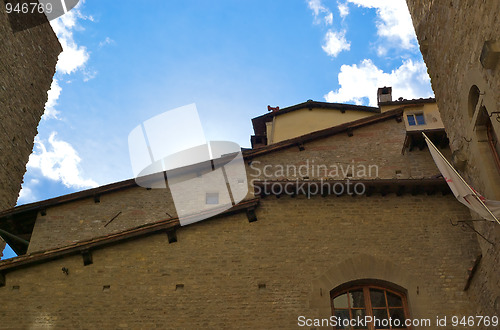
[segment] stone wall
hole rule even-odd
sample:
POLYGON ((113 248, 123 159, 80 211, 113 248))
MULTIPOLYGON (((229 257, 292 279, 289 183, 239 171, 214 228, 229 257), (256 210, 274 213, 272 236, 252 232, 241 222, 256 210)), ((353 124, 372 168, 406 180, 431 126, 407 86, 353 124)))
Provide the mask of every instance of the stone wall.
POLYGON ((155 222, 177 216, 169 189, 154 189, 150 190, 140 187, 135 187, 100 196, 100 203, 96 203, 93 197, 71 202, 48 208, 43 216, 39 211, 28 249, 28 253, 69 245, 75 242, 85 240, 118 232, 145 224, 155 222))
MULTIPOLYGON (((392 118, 381 122, 354 130, 352 138, 343 133, 305 143, 303 152, 296 146, 256 157, 246 162, 249 186, 248 198, 253 198, 252 180, 305 179, 322 179, 345 180, 349 174, 351 180, 394 179, 416 179, 433 177, 439 173, 427 149, 401 152, 405 137, 405 124, 392 118), (293 168, 297 170, 294 177, 293 168)), ((43 215, 39 212, 30 242, 28 253, 64 246, 74 242, 108 234, 168 218, 178 216, 169 189, 149 189, 137 187, 101 195, 98 204, 92 197, 52 207, 48 207, 43 215), (116 216, 114 221, 107 223, 116 216)), ((448 149, 442 149, 443 153, 449 157, 450 153, 448 149)))
POLYGON ((262 199, 256 210, 257 221, 249 223, 244 213, 207 220, 177 230, 177 242, 169 244, 165 232, 92 251, 93 264, 83 267, 82 256, 71 256, 7 273, 5 286, 0 288, 0 319, 3 328, 26 328, 48 326, 56 328, 246 328, 250 329, 295 328, 300 315, 308 317, 330 317, 329 291, 346 281, 368 278, 385 280, 403 287, 407 293, 412 318, 429 318, 434 321, 436 316, 467 315, 473 307, 463 290, 469 269, 478 250, 474 235, 449 226, 449 217, 467 217, 467 209, 459 205, 452 195, 421 195, 354 197, 317 196, 308 199, 304 196, 262 199))
MULTIPOLYGON (((300 179, 305 175, 312 179, 329 178, 339 180, 343 180, 347 178, 346 174, 352 174, 352 179, 413 179, 428 178, 440 174, 427 148, 422 150, 416 149, 410 152, 406 150, 403 155, 402 151, 406 133, 405 125, 403 121, 398 122, 393 118, 380 122, 356 129, 351 137, 345 132, 326 138, 305 143, 303 152, 296 145, 280 152, 269 153, 255 158, 248 170, 249 178, 268 179, 283 179, 287 176, 286 170, 284 176, 277 172, 281 166, 286 169, 287 164, 298 168, 303 165, 303 171, 294 176, 292 171, 288 171, 288 179, 300 179), (377 172, 374 167, 368 172, 369 166, 376 166, 377 172), (269 166, 267 172, 263 171, 265 166, 269 166), (334 176, 336 167, 339 176, 334 176), (325 171, 323 165, 327 167, 329 171, 325 171), (367 169, 366 173, 358 170, 367 169), (274 174, 268 177, 265 173, 274 174)), ((448 148, 441 150, 446 157, 451 155, 448 148)))
MULTIPOLYGON (((490 52, 483 52, 487 41, 500 41, 500 1, 495 0, 429 1, 407 0, 422 53, 426 63, 443 121, 450 140, 456 166, 473 186, 486 197, 490 199, 500 200, 500 175, 496 168, 480 122, 484 119, 473 116, 474 111, 482 105, 491 117, 492 123, 496 125, 494 112, 500 111, 500 64, 490 67, 481 63, 481 56, 496 56, 490 52), (478 91, 476 98, 470 96, 476 87, 478 91)), ((493 242, 494 246, 479 238, 482 249, 483 257, 476 275, 469 290, 476 300, 476 312, 483 315, 500 314, 500 225, 488 222, 475 224, 476 229, 493 242)))
MULTIPOLYGON (((476 307, 464 289, 468 276, 468 272, 480 250, 474 234, 450 225, 449 220, 469 218, 469 211, 451 196, 420 194, 355 196, 287 196, 262 198, 256 210, 257 221, 249 223, 245 213, 217 217, 177 229, 177 242, 169 244, 165 232, 92 251, 93 264, 84 266, 81 256, 71 256, 5 273, 5 286, 0 288, 0 301, 6 301, 0 312, 1 325, 25 328, 43 326, 62 328, 82 327, 185 328, 295 328, 298 316, 327 318, 332 314, 329 292, 339 285, 353 280, 372 279, 387 281, 404 289, 408 298, 410 317, 435 320, 436 316, 468 315, 476 307)), ((305 143, 303 152, 295 146, 254 158, 252 166, 303 165, 314 159, 317 164, 377 164, 380 173, 367 179, 426 178, 436 175, 438 171, 426 149, 401 154, 405 133, 404 123, 391 119, 355 130, 351 138, 345 133, 305 143)), ((168 191, 130 188, 101 195, 98 204, 91 198, 47 208, 44 216, 39 214, 30 246, 31 251, 43 250, 166 218, 166 212, 174 215, 168 191), (104 224, 119 212, 123 213, 104 229, 104 224)), ((324 177, 309 168, 311 179, 324 177)))
MULTIPOLYGON (((17 200, 29 155, 32 151, 38 124, 43 113, 48 91, 53 77, 58 56, 62 49, 48 22, 26 30, 14 33, 9 22, 8 17, 2 2, 0 9, 0 188, 0 210, 8 209, 15 206, 17 200)), ((4 242, 0 237, 0 257, 4 247, 4 242)))

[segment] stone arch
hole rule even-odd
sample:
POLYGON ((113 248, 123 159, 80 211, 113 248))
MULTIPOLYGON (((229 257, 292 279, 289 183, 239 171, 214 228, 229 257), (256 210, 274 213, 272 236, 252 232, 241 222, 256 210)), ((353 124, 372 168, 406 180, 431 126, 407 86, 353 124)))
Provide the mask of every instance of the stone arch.
POLYGON ((467 159, 467 164, 462 164, 464 169, 467 165, 472 173, 477 172, 475 168, 481 166, 483 169, 479 179, 480 183, 476 188, 482 190, 481 193, 491 199, 498 199, 500 195, 500 178, 494 157, 491 151, 487 135, 487 123, 492 120, 490 118, 492 112, 496 112, 500 110, 495 100, 496 95, 492 90, 486 79, 481 71, 477 69, 471 69, 466 73, 460 96, 459 111, 465 120, 466 125, 463 138, 459 137, 459 143, 457 143, 454 158, 458 158, 467 159))
POLYGON ((491 89, 483 75, 478 69, 471 69, 466 74, 460 95, 460 112, 463 114, 464 118, 469 118, 469 103, 470 101, 469 96, 472 89, 473 94, 479 92, 483 97, 482 101, 484 106, 489 109, 494 109, 495 105, 495 93, 491 89), (475 88, 478 91, 474 91, 475 88))
POLYGON ((312 290, 310 294, 310 308, 317 311, 320 318, 327 318, 331 316, 331 311, 330 292, 334 289, 351 282, 358 281, 371 281, 375 283, 380 282, 389 283, 407 295, 409 312, 413 317, 420 314, 419 307, 418 309, 420 299, 419 294, 419 286, 418 279, 412 278, 411 274, 407 273, 404 267, 384 258, 363 254, 359 254, 346 259, 331 267, 323 274, 314 280, 312 284, 312 290))
POLYGON ((475 85, 472 85, 469 90, 468 97, 468 107, 467 105, 468 110, 469 120, 472 120, 477 104, 478 103, 481 92, 479 88, 475 85))

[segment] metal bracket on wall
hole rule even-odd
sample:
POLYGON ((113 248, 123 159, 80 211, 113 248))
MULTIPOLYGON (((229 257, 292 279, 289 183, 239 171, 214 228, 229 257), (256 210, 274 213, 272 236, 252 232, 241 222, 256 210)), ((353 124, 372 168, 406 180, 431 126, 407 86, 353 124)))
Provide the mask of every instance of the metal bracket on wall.
POLYGON ((122 212, 121 211, 119 212, 104 225, 104 227, 108 226, 111 222, 115 220, 122 212))
POLYGON ((496 112, 491 112, 489 115, 490 119, 494 114, 496 114, 496 118, 497 122, 500 122, 500 111, 494 111, 496 112))
POLYGON ((472 222, 489 221, 484 219, 470 220, 459 220, 454 223, 453 222, 450 218, 450 222, 452 226, 456 226, 461 225, 461 229, 465 231, 465 230, 470 229, 481 237, 486 241, 492 245, 495 246, 495 244, 489 240, 483 235, 476 230, 474 228, 469 222, 472 222))

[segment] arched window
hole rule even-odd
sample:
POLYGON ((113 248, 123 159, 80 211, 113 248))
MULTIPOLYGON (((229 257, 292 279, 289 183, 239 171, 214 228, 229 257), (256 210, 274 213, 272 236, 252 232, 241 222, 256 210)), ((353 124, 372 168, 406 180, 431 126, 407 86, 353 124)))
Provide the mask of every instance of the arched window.
MULTIPOLYGON (((468 100, 468 112, 471 122, 469 128, 468 139, 473 138, 472 133, 474 130, 480 154, 491 158, 486 154, 490 154, 498 172, 500 175, 500 143, 498 142, 500 130, 500 112, 494 111, 486 108, 486 100, 487 95, 479 89, 477 85, 472 85, 469 91, 468 100)), ((490 170, 490 160, 482 162, 490 174, 495 173, 490 170)), ((466 141, 470 142, 467 138, 466 141)))
POLYGON ((412 329, 405 325, 405 320, 409 318, 406 296, 403 292, 396 290, 380 284, 358 284, 348 286, 347 289, 345 285, 331 291, 332 314, 337 317, 337 320, 368 320, 371 318, 372 322, 363 324, 353 323, 339 322, 336 329, 365 329, 369 330, 376 329, 412 329))

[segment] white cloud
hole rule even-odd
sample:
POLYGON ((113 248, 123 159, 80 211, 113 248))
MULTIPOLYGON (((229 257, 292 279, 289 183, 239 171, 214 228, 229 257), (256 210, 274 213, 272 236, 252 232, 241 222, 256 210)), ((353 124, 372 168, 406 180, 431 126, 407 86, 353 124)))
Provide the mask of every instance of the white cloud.
POLYGON ((95 70, 84 70, 83 73, 83 80, 84 82, 88 82, 89 80, 94 79, 97 75, 98 72, 95 70))
POLYGON ((338 9, 341 17, 344 18, 349 14, 349 8, 347 4, 345 3, 338 3, 338 9))
POLYGON ((318 17, 319 13, 326 10, 326 8, 322 6, 321 1, 322 0, 308 0, 308 7, 312 10, 313 10, 314 15, 318 17))
POLYGON ((392 41, 398 42, 398 46, 407 49, 413 48, 417 46, 416 38, 410 14, 405 0, 379 0, 375 1, 371 0, 347 0, 349 2, 365 8, 376 8, 378 18, 377 27, 377 34, 382 37, 385 37, 392 41))
MULTIPOLYGON (((32 189, 27 184, 23 184, 18 196, 17 205, 27 204, 28 203, 35 202, 37 199, 32 189)), ((37 184, 35 183, 30 183, 33 184, 37 184)))
POLYGON ((330 10, 322 5, 321 0, 308 0, 307 2, 309 7, 313 12, 316 24, 319 24, 321 20, 320 20, 319 16, 324 14, 324 21, 327 25, 331 25, 333 21, 333 15, 330 10))
POLYGON ((73 34, 73 30, 77 28, 77 19, 89 19, 88 17, 81 15, 80 8, 83 2, 80 2, 77 6, 67 13, 51 21, 50 23, 59 40, 64 51, 59 56, 56 68, 59 74, 69 74, 74 72, 83 67, 90 57, 86 47, 77 44, 74 39, 73 34))
POLYGON ((22 202, 20 203, 27 203, 32 200, 35 200, 34 195, 32 191, 29 187, 23 185, 23 187, 20 191, 18 200, 22 202))
MULTIPOLYGON (((67 13, 51 21, 50 23, 59 40, 63 50, 59 56, 56 68, 57 76, 68 75, 82 69, 84 76, 84 81, 88 81, 96 76, 97 72, 93 71, 85 70, 85 65, 91 55, 84 46, 77 45, 73 37, 73 30, 78 29, 77 20, 81 19, 94 21, 91 16, 84 16, 80 10, 84 1, 80 1, 77 6, 67 13)), ((61 86, 58 84, 58 80, 54 77, 48 95, 48 99, 45 105, 45 110, 42 119, 59 119, 60 111, 55 109, 58 100, 62 90, 61 86)))
POLYGON ((333 22, 333 13, 330 12, 329 14, 324 17, 325 23, 327 25, 331 25, 333 22))
POLYGON ((350 42, 346 40, 345 35, 345 31, 338 32, 334 32, 330 30, 325 34, 325 43, 322 48, 329 56, 336 57, 341 51, 346 50, 350 50, 350 42))
POLYGON ((99 42, 99 47, 102 47, 109 44, 114 44, 115 42, 114 40, 109 37, 106 37, 104 41, 99 42))
POLYGON ((30 155, 27 167, 39 169, 43 176, 53 180, 62 182, 66 187, 77 188, 87 188, 96 187, 97 183, 91 179, 83 179, 79 165, 81 160, 76 151, 70 144, 64 141, 56 139, 56 132, 52 132, 47 143, 35 137, 35 151, 30 155))
POLYGON ((85 46, 79 46, 71 39, 59 38, 63 51, 59 56, 57 64, 56 69, 59 73, 65 74, 69 74, 74 72, 83 67, 89 58, 89 54, 85 46))
POLYGON ((377 106, 377 101, 376 92, 379 87, 388 86, 392 86, 392 90, 393 100, 402 97, 409 99, 434 96, 430 85, 430 81, 425 64, 421 61, 415 62, 411 60, 404 61, 402 65, 389 73, 384 72, 380 69, 369 59, 364 59, 359 66, 357 65, 342 65, 338 78, 340 88, 335 91, 331 91, 324 96, 326 101, 339 103, 352 102, 359 105, 366 104, 365 100, 368 99, 368 105, 373 106, 377 106))
POLYGON ((60 113, 59 111, 55 109, 56 104, 57 106, 57 101, 59 98, 62 88, 60 87, 56 78, 54 78, 51 84, 50 90, 46 93, 48 94, 48 99, 45 105, 45 110, 42 119, 45 120, 52 118, 53 119, 59 119, 58 116, 60 113))

